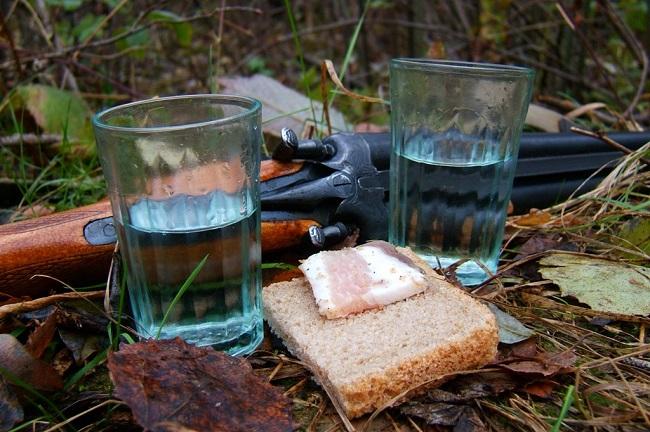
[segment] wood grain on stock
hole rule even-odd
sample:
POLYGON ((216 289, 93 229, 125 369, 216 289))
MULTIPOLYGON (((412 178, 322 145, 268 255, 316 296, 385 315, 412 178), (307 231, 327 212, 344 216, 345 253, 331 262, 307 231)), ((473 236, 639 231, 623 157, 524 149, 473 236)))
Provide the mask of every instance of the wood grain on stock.
POLYGON ((107 273, 112 255, 114 245, 92 246, 85 240, 83 230, 85 225, 93 220, 111 216, 110 204, 107 200, 92 205, 29 220, 0 226, 0 293, 18 297, 23 296, 34 297, 45 294, 52 288, 60 287, 59 283, 51 279, 38 277, 31 279, 34 275, 45 274, 69 283, 74 283, 77 287, 97 282, 98 275, 107 273))
MULTIPOLYGON (((52 279, 32 276, 42 274, 56 278, 76 288, 105 281, 115 244, 96 246, 91 245, 85 240, 83 230, 89 222, 112 215, 109 200, 105 200, 96 204, 25 221, 0 226, 0 302, 4 295, 19 297, 25 296, 34 297, 45 295, 52 289, 60 289, 62 285, 52 279)), ((287 220, 285 221, 264 221, 261 228, 263 252, 285 249, 300 244, 309 227, 318 223, 310 220, 287 220)), ((262 181, 294 173, 302 169, 302 163, 288 163, 263 160, 260 175, 262 181)))

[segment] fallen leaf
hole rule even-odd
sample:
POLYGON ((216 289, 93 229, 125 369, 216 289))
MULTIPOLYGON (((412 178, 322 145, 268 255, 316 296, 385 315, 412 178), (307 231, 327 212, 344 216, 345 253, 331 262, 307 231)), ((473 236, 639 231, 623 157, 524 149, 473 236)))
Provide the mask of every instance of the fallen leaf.
POLYGON ((354 127, 354 131, 357 133, 384 133, 389 131, 389 127, 385 125, 379 125, 371 123, 365 122, 359 122, 354 127))
POLYGON ((453 432, 480 432, 487 431, 487 428, 481 420, 476 410, 471 407, 467 407, 462 413, 457 423, 453 429, 453 432))
POLYGON ((530 209, 528 214, 512 218, 511 221, 514 225, 519 226, 531 227, 540 226, 546 224, 551 221, 551 214, 547 212, 536 209, 530 209))
POLYGON ((579 301, 588 305, 594 310, 621 314, 636 315, 650 315, 650 269, 648 268, 577 255, 561 254, 552 254, 540 260, 540 272, 544 278, 551 280, 560 287, 562 295, 575 297, 579 301))
POLYGON ((538 234, 532 236, 521 245, 514 259, 516 261, 535 254, 552 250, 557 250, 576 251, 577 247, 575 244, 567 242, 562 236, 551 234, 552 235, 544 234, 538 234))
POLYGON ((566 117, 559 113, 550 109, 537 104, 531 103, 527 112, 525 123, 535 127, 546 132, 560 132, 560 123, 564 120, 569 120, 566 117))
POLYGON ((17 423, 22 421, 24 417, 23 409, 16 397, 2 375, 0 373, 0 431, 9 431, 17 423))
POLYGON ((34 119, 37 125, 47 133, 60 133, 64 129, 68 138, 82 145, 83 149, 90 154, 94 153, 95 149, 92 127, 90 122, 91 112, 84 100, 76 94, 50 86, 29 84, 31 85, 17 86, 12 101, 14 108, 25 108, 34 119))
POLYGON ((75 361, 79 366, 87 359, 94 354, 104 349, 105 345, 99 335, 81 332, 59 329, 59 336, 68 349, 72 352, 75 361))
POLYGON ((34 358, 16 338, 8 334, 0 334, 0 367, 25 382, 40 390, 50 391, 62 389, 63 385, 61 378, 50 365, 41 360, 34 358))
POLYGON ((538 397, 547 399, 551 397, 553 391, 558 384, 556 382, 549 380, 540 380, 524 385, 523 390, 527 393, 538 397))
POLYGON ((400 412, 405 415, 414 417, 423 420, 429 425, 453 426, 457 424, 463 412, 467 407, 464 405, 457 405, 442 403, 428 403, 410 402, 400 407, 400 412))
MULTIPOLYGON (((300 136, 305 124, 315 116, 320 131, 327 131, 324 121, 322 103, 309 100, 306 96, 270 77, 258 74, 250 77, 235 76, 219 78, 219 83, 223 92, 253 97, 262 102, 262 118, 264 131, 280 138, 282 128, 287 127, 292 129, 300 136), (312 114, 312 105, 314 110, 312 114)), ((329 111, 333 132, 349 130, 349 126, 340 112, 330 107, 329 111)))
MULTIPOLYGON (((635 250, 636 249, 640 250, 646 254, 650 254, 650 218, 642 218, 638 217, 630 220, 623 224, 617 237, 616 236, 618 245, 624 248, 635 250)), ((624 253, 624 256, 631 258, 638 258, 634 255, 624 253)))
POLYGON ((558 353, 542 353, 533 358, 500 363, 498 366, 519 373, 541 375, 547 377, 569 372, 573 371, 572 366, 578 358, 571 350, 558 353))
POLYGON ((481 397, 498 395, 506 391, 515 389, 519 384, 514 374, 504 371, 494 371, 492 372, 483 372, 466 376, 460 376, 446 383, 441 388, 428 390, 424 398, 428 402, 434 402, 453 403, 466 402, 481 397))
POLYGON ((507 344, 514 344, 530 338, 535 333, 526 327, 519 321, 515 318, 499 309, 498 307, 491 303, 487 303, 488 308, 490 309, 495 316, 497 321, 499 338, 499 342, 507 344))
POLYGON ((52 366, 57 373, 61 376, 64 376, 67 372, 75 363, 73 356, 70 350, 66 348, 63 348, 56 353, 52 361, 52 366))
POLYGON ((48 316, 46 320, 31 333, 25 345, 25 349, 36 358, 40 358, 51 341, 56 331, 57 319, 57 312, 55 308, 53 313, 48 316))
POLYGON ((137 422, 146 429, 154 432, 173 431, 289 431, 295 429, 291 417, 291 402, 281 391, 253 373, 252 368, 246 360, 229 356, 209 348, 199 348, 188 344, 177 338, 173 340, 149 341, 121 346, 121 351, 109 354, 108 363, 111 378, 115 386, 115 395, 129 405, 137 422))

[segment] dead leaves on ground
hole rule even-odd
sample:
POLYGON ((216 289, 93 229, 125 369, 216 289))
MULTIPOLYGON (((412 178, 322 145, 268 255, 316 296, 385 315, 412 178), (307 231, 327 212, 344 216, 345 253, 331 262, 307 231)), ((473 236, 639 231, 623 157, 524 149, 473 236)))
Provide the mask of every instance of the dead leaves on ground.
POLYGON ((0 364, 4 370, 24 382, 39 390, 50 391, 59 390, 63 388, 63 382, 61 378, 50 365, 43 361, 32 356, 27 350, 14 336, 7 334, 0 334, 0 364))
POLYGON ((158 432, 183 431, 292 431, 294 427, 291 416, 292 401, 284 396, 281 389, 273 386, 254 373, 249 363, 244 359, 232 357, 209 348, 200 348, 187 344, 178 338, 173 340, 151 341, 122 346, 120 351, 109 355, 108 365, 115 388, 115 395, 127 403, 138 423, 147 430, 158 432))
POLYGON ((421 397, 414 401, 406 403, 399 408, 400 413, 419 419, 432 426, 454 426, 454 431, 482 431, 486 429, 475 410, 474 400, 486 397, 496 397, 510 391, 522 392, 544 399, 551 397, 553 390, 560 384, 556 380, 560 375, 572 373, 577 357, 572 351, 553 353, 540 351, 534 338, 514 345, 501 345, 496 361, 483 371, 469 375, 459 376, 438 388, 429 390, 421 397))

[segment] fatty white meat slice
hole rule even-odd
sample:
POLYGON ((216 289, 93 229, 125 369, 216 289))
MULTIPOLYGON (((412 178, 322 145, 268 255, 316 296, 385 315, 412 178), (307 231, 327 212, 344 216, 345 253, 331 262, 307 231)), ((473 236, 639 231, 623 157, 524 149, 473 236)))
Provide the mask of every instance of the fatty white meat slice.
POLYGON ((421 269, 389 243, 381 241, 375 241, 353 248, 347 248, 335 251, 325 251, 309 256, 299 267, 311 285, 320 314, 328 318, 338 318, 370 309, 377 308, 399 301, 424 291, 429 285, 421 269))

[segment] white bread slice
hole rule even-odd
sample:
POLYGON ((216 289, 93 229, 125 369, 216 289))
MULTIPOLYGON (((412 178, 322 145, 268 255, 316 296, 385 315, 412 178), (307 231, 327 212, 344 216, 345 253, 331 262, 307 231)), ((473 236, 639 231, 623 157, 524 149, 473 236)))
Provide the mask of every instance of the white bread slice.
POLYGON ((408 249, 398 248, 424 269, 432 287, 421 294, 386 306, 382 309, 369 311, 339 319, 326 319, 320 315, 310 286, 304 277, 269 285, 262 290, 265 316, 273 332, 281 338, 289 350, 313 369, 315 376, 328 384, 329 389, 349 418, 353 418, 372 411, 409 389, 452 372, 480 367, 492 361, 496 354, 498 339, 496 320, 488 308, 446 281, 408 249))

